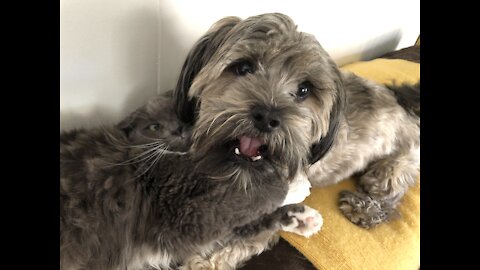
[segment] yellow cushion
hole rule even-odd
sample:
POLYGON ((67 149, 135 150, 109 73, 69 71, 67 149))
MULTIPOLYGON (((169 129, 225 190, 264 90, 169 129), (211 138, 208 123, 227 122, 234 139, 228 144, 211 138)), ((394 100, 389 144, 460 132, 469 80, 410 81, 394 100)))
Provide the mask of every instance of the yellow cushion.
MULTIPOLYGON (((320 211, 324 219, 324 224, 320 232, 308 239, 288 232, 281 232, 281 236, 297 249, 319 269, 335 269, 402 270, 413 270, 419 269, 420 263, 420 181, 406 193, 398 209, 402 217, 389 223, 382 224, 370 230, 363 229, 351 223, 342 215, 337 205, 339 192, 343 190, 354 190, 354 182, 351 178, 334 185, 324 188, 314 188, 304 203, 320 211)), ((342 67, 343 70, 350 71, 360 76, 382 83, 394 82, 399 83, 405 82, 414 83, 419 82, 420 74, 420 64, 394 59, 377 59, 366 62, 358 62, 342 67)))
POLYGON ((371 61, 361 62, 356 62, 342 67, 341 69, 343 70, 352 72, 361 77, 375 81, 382 84, 390 83, 409 83, 413 84, 418 82, 420 79, 420 64, 400 59, 383 59, 379 58, 371 61))

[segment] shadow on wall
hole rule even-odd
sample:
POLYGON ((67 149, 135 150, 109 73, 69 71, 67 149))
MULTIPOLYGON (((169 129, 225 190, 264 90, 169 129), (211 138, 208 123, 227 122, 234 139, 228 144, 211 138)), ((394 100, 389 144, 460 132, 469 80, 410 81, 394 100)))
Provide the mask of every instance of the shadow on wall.
POLYGON ((60 120, 60 131, 66 131, 82 127, 87 128, 112 125, 116 123, 115 118, 115 112, 106 108, 100 107, 95 107, 87 113, 83 114, 76 112, 73 110, 67 110, 61 111, 60 120))
MULTIPOLYGON (((181 42, 180 38, 188 33, 182 32, 178 26, 178 19, 174 18, 169 10, 160 5, 159 9, 155 15, 150 14, 152 18, 155 17, 155 23, 158 27, 156 33, 158 42, 155 47, 156 51, 155 53, 157 57, 155 63, 155 79, 155 87, 147 88, 146 85, 140 85, 136 87, 127 96, 121 113, 122 117, 119 121, 147 102, 152 97, 173 89, 176 85, 183 64, 194 42, 191 43, 191 46, 185 45, 185 42, 181 42)), ((133 46, 129 46, 131 52, 135 52, 137 43, 133 42, 133 46)), ((131 70, 133 75, 136 71, 131 70)), ((134 61, 138 58, 132 58, 134 61)), ((196 41, 197 37, 192 40, 196 41)))
POLYGON ((335 60, 339 66, 357 61, 367 61, 373 59, 382 55, 389 52, 396 50, 399 44, 402 37, 402 33, 401 29, 397 29, 371 39, 370 41, 363 45, 363 49, 356 53, 344 56, 335 60))
POLYGON ((143 8, 131 13, 128 17, 124 18, 123 22, 118 27, 117 31, 124 31, 131 34, 126 35, 122 35, 123 39, 118 41, 124 43, 127 50, 124 55, 127 57, 126 74, 133 83, 128 92, 124 94, 123 101, 120 111, 119 121, 125 116, 144 104, 153 96, 157 94, 158 47, 158 17, 157 10, 143 8), (155 37, 152 44, 152 36, 155 37), (150 59, 153 55, 154 59, 150 59))
POLYGON ((99 91, 97 99, 85 105, 86 109, 74 108, 63 108, 60 113, 60 130, 67 130, 82 127, 88 128, 116 123, 145 103, 153 96, 157 95, 158 47, 158 17, 157 10, 145 7, 129 11, 126 15, 119 16, 120 21, 116 22, 110 29, 112 33, 101 33, 112 36, 112 44, 121 44, 113 48, 100 48, 109 53, 109 49, 116 50, 111 53, 116 57, 121 57, 125 59, 112 59, 118 66, 112 66, 112 70, 106 72, 107 76, 91 82, 99 91), (118 77, 119 81, 107 81, 112 78, 118 77))
MULTIPOLYGON (((190 32, 179 24, 179 18, 175 18, 175 12, 171 10, 165 5, 160 5, 159 14, 159 47, 158 56, 159 60, 158 69, 158 91, 161 93, 174 88, 178 79, 182 66, 190 50, 194 44, 200 37, 199 33, 194 32, 190 32)), ((206 32, 208 28, 203 31, 206 32)))

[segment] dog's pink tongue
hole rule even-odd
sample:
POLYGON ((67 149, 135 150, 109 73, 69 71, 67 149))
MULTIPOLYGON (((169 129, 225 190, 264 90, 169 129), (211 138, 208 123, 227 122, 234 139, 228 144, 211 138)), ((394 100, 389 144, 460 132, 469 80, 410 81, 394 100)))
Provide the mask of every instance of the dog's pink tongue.
POLYGON ((242 154, 249 157, 254 157, 258 155, 259 147, 264 143, 258 138, 253 138, 245 136, 240 137, 240 149, 239 149, 242 154))

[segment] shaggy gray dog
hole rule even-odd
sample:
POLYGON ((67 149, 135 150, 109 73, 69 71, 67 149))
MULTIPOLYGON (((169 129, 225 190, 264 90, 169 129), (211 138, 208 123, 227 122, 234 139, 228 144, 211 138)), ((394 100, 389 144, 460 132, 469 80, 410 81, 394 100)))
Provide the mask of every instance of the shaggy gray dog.
MULTIPOLYGON (((310 137, 315 135, 318 128, 309 122, 299 125, 290 119, 307 119, 318 116, 306 106, 298 106, 295 99, 285 103, 275 116, 275 131, 266 124, 250 120, 250 114, 229 116, 231 122, 216 121, 223 116, 216 111, 202 110, 198 113, 199 120, 191 128, 191 145, 186 152, 178 152, 190 143, 187 138, 190 129, 173 118, 173 104, 167 94, 156 98, 114 127, 76 130, 62 133, 60 142, 60 269, 140 269, 147 266, 164 269, 179 267, 186 261, 191 261, 199 254, 205 256, 226 243, 235 243, 244 239, 255 239, 264 245, 270 241, 272 233, 281 229, 307 236, 319 231, 322 220, 317 211, 300 204, 286 204, 289 187, 305 174, 305 167, 308 162, 310 137), (297 149, 289 149, 288 145, 299 145, 297 149)), ((260 96, 250 96, 251 100, 260 106, 268 101, 260 96)), ((227 69, 228 76, 244 76, 231 71, 227 69)), ((200 98, 204 105, 216 101, 200 98)), ((243 103, 229 106, 240 110, 243 103)), ((231 89, 231 96, 238 92, 231 89)))
MULTIPOLYGON (((353 74, 341 72, 334 62, 313 36, 297 31, 294 22, 286 15, 276 13, 255 16, 242 20, 236 17, 227 17, 215 23, 205 35, 194 45, 185 62, 175 92, 177 117, 187 124, 199 123, 201 127, 194 136, 197 142, 214 145, 218 143, 204 138, 205 134, 219 134, 238 138, 245 130, 249 130, 249 143, 260 146, 263 134, 268 134, 283 148, 280 155, 310 152, 309 165, 286 160, 292 174, 299 167, 308 166, 308 178, 315 187, 333 184, 355 173, 359 178, 359 190, 355 192, 344 191, 340 195, 339 203, 341 211, 352 222, 364 228, 369 228, 391 219, 395 214, 395 208, 404 194, 415 181, 419 167, 419 133, 420 113, 419 86, 382 86, 358 77, 353 74), (257 127, 256 131, 251 132, 251 126, 257 127)), ((191 269, 230 269, 269 245, 254 241, 237 242, 206 256, 200 254, 189 264, 191 269)), ((256 146, 253 150, 240 148, 239 155, 245 158, 256 158, 256 146)), ((216 156, 202 161, 204 167, 215 166, 216 156)), ((250 183, 237 173, 239 182, 245 186, 250 183)), ((233 149, 239 141, 232 141, 233 149)))

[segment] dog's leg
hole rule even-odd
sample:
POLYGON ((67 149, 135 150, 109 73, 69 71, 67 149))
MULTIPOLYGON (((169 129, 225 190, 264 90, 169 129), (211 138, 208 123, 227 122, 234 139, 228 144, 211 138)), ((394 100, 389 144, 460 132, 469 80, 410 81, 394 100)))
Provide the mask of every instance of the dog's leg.
POLYGON ((419 162, 419 156, 418 149, 413 149, 407 153, 396 153, 374 162, 369 166, 364 174, 360 176, 359 183, 359 192, 342 191, 340 195, 339 206, 344 215, 353 223, 365 228, 370 228, 383 222, 388 221, 395 217, 399 216, 395 209, 397 205, 409 187, 413 185, 418 174, 419 162))
POLYGON ((277 231, 281 229, 299 234, 303 236, 308 237, 319 231, 323 223, 321 215, 314 209, 302 204, 294 204, 281 207, 276 211, 250 224, 234 229, 235 238, 219 248, 207 257, 196 255, 188 259, 180 269, 185 270, 201 269, 204 270, 228 270, 237 268, 254 256, 259 254, 275 245, 278 241, 279 237, 277 231))

